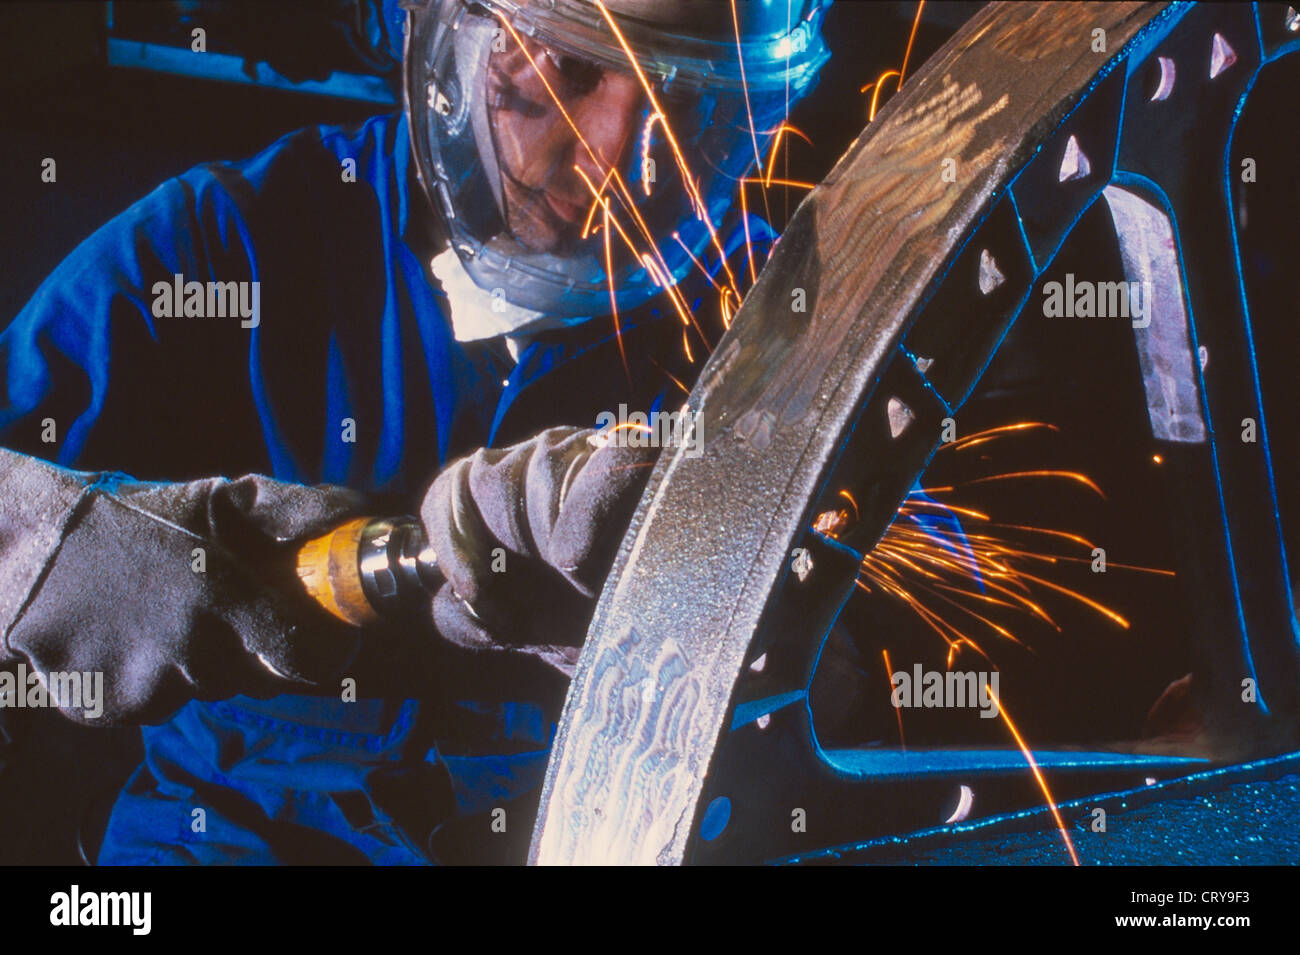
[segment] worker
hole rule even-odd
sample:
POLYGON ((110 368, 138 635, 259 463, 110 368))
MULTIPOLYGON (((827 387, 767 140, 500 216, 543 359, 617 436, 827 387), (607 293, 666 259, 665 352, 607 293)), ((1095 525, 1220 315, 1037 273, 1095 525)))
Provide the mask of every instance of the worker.
POLYGON ((65 714, 88 723, 141 723, 146 757, 116 800, 97 859, 104 864, 372 862, 394 864, 515 859, 527 835, 559 709, 597 594, 650 469, 655 451, 590 430, 603 411, 677 409, 702 353, 722 329, 708 308, 747 249, 775 238, 763 221, 732 209, 737 191, 793 103, 809 92, 827 56, 820 29, 828 0, 755 0, 733 5, 695 0, 406 0, 384 4, 385 29, 403 44, 405 110, 354 127, 294 131, 249 160, 206 163, 162 184, 90 236, 48 278, 0 336, 0 656, 37 672, 102 672, 104 700, 96 716, 68 704, 65 714), (294 586, 294 546, 358 515, 417 513, 446 581, 406 617, 357 628, 332 619, 294 586))

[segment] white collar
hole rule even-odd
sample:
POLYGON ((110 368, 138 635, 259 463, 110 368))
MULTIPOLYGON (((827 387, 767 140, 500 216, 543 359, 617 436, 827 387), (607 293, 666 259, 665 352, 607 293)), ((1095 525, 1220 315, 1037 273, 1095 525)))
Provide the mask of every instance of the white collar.
POLYGON ((454 249, 449 247, 431 260, 430 269, 448 298, 450 319, 455 339, 467 343, 507 335, 507 344, 515 358, 520 345, 511 341, 522 333, 534 333, 552 324, 545 314, 511 304, 500 294, 494 294, 479 287, 468 273, 454 249))

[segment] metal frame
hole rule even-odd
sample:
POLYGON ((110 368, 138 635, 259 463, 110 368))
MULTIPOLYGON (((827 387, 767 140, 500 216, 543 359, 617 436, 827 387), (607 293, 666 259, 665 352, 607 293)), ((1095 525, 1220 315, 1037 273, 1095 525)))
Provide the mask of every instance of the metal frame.
MULTIPOLYGON (((919 827, 913 807, 872 800, 880 785, 905 777, 927 811, 951 789, 948 771, 1010 773, 995 754, 931 755, 910 763, 887 754, 851 767, 820 751, 810 725, 805 691, 823 639, 850 593, 861 553, 872 547, 937 446, 941 422, 967 399, 1032 289, 1084 212, 1101 197, 1112 203, 1130 273, 1171 266, 1139 251, 1160 216, 1133 217, 1133 209, 1157 210, 1177 240, 1185 309, 1134 335, 1183 332, 1143 341, 1149 412, 1159 421, 1164 384, 1196 389, 1202 430, 1156 427, 1180 511, 1223 519, 1179 522, 1181 567, 1197 622, 1194 640, 1218 750, 1230 759, 1294 742, 1300 680, 1295 623, 1226 176, 1237 118, 1260 69, 1299 44, 1284 5, 1007 4, 988 7, 958 32, 881 114, 798 211, 689 400, 711 429, 702 457, 666 453, 659 462, 598 605, 553 751, 530 857, 534 863, 753 861, 788 853, 791 809, 856 797, 877 810, 870 827, 880 835, 919 827), (833 485, 871 488, 854 529, 837 541, 808 532, 813 515, 828 507, 833 485), (1167 96, 1149 99, 1144 74, 1164 57, 1180 66, 1167 96), (1232 443, 1244 416, 1258 421, 1259 443, 1232 443), (1238 705, 1244 677, 1258 680, 1259 705, 1238 705), (939 164, 955 158, 958 182, 943 186, 939 164), (807 317, 789 311, 794 288, 806 292, 807 317), (1089 49, 1094 29, 1105 30, 1108 54, 1089 49), (1189 360, 1205 347, 1212 371, 1189 360), (791 550, 803 550, 801 573, 792 570, 791 550)), ((1039 755, 1062 770, 1100 773, 1119 764, 1183 771, 1192 763, 1099 753, 1039 755)))

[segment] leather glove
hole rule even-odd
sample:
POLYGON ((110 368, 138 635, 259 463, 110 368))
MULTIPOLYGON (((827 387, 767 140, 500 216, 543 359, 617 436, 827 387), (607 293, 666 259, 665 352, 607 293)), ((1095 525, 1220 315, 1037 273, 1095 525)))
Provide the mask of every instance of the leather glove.
POLYGON ((342 488, 293 486, 256 475, 178 483, 141 483, 117 475, 74 472, 0 448, 0 662, 20 662, 39 672, 103 673, 101 710, 63 708, 66 716, 95 725, 160 721, 192 698, 219 699, 238 694, 269 696, 324 682, 345 668, 357 651, 359 633, 334 623, 300 596, 293 580, 293 557, 281 545, 322 531, 364 510, 359 496, 342 488))
POLYGON ((520 444, 505 449, 483 449, 448 466, 432 484, 421 505, 421 519, 446 581, 431 599, 435 626, 443 637, 463 647, 481 651, 534 655, 566 675, 572 675, 598 593, 651 471, 657 449, 607 445, 594 430, 558 426, 520 444))

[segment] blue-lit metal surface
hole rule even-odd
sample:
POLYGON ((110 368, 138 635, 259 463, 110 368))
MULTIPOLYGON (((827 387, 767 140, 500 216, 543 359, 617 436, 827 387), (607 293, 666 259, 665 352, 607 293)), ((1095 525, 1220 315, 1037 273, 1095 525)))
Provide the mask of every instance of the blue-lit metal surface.
POLYGON ((208 80, 236 83, 392 106, 401 105, 396 85, 396 69, 400 62, 405 14, 394 0, 354 0, 350 4, 284 5, 233 3, 228 0, 163 0, 147 4, 104 4, 108 65, 142 69, 208 80))
MULTIPOLYGON (((1187 864, 1300 863, 1293 814, 1300 795, 1300 752, 1224 767, 1119 791, 1105 792, 1061 804, 1060 811, 1074 823, 1076 834, 1093 833, 1082 845, 1084 861, 1114 864, 1182 863, 1187 864), (1261 803, 1272 798, 1269 813, 1271 824, 1238 812, 1212 813, 1216 801, 1236 789, 1255 813, 1262 813, 1261 803), (1132 821, 1145 809, 1149 827, 1160 837, 1143 843, 1132 821), (1109 820, 1105 829, 1093 829, 1099 808, 1109 820), (1240 857, 1247 846, 1254 847, 1247 860, 1240 857), (1190 848, 1185 851, 1173 848, 1175 840, 1190 848)), ((1034 864, 1063 862, 1052 816, 1047 807, 1035 807, 984 818, 835 846, 781 858, 776 864, 875 864, 925 856, 927 860, 954 863, 1034 864)))
POLYGON ((397 105, 397 98, 382 77, 346 73, 335 71, 323 80, 291 80, 281 75, 264 62, 250 64, 252 75, 245 68, 245 58, 218 52, 195 53, 189 50, 153 43, 109 37, 107 48, 109 65, 145 69, 194 77, 200 79, 246 84, 310 94, 338 97, 388 105, 397 105))
MULTIPOLYGON (((933 750, 857 749, 823 751, 822 758, 835 769, 847 775, 879 780, 906 780, 931 776, 948 775, 966 778, 998 773, 1025 773, 1026 758, 1018 749, 939 749, 933 750)), ((1033 749, 1031 753, 1040 770, 1074 770, 1112 771, 1122 769, 1141 771, 1187 770, 1208 765, 1209 760, 1201 758, 1095 751, 1065 751, 1033 749)))

